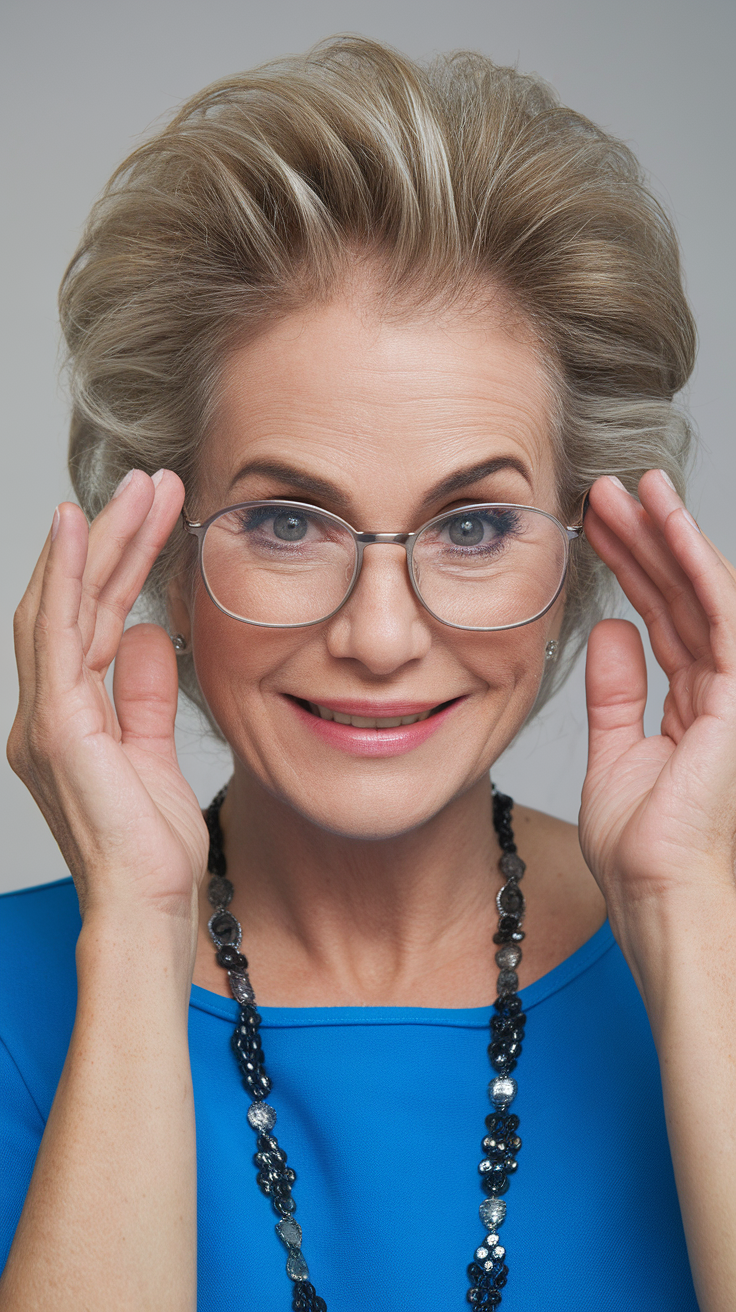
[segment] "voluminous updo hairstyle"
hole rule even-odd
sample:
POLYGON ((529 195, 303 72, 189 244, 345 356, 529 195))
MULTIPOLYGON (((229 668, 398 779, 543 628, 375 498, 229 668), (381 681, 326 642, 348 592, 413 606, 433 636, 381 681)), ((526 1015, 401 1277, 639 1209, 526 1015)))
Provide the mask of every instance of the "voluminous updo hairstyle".
MULTIPOLYGON (((573 523, 587 488, 601 473, 616 474, 631 491, 646 467, 663 467, 681 492, 690 439, 686 418, 673 402, 694 366, 695 332, 681 283, 679 252, 672 226, 627 147, 559 102, 546 83, 472 53, 455 53, 424 67, 373 41, 349 37, 330 39, 303 56, 290 57, 216 83, 187 102, 171 122, 120 165, 94 209, 60 291, 61 322, 67 345, 73 408, 69 461, 74 488, 88 517, 97 514, 129 467, 175 469, 187 486, 187 510, 196 516, 198 461, 216 403, 219 374, 229 353, 282 315, 337 293, 357 261, 371 261, 379 271, 385 311, 422 313, 483 298, 485 288, 501 287, 538 340, 551 385, 561 516, 573 523)), ((605 603, 611 579, 585 543, 575 549, 561 637, 564 657, 545 677, 538 707, 561 680, 605 603)), ((149 612, 166 624, 166 589, 172 577, 191 567, 191 540, 178 527, 146 584, 149 612)), ((181 688, 201 706, 191 656, 180 657, 181 688)))

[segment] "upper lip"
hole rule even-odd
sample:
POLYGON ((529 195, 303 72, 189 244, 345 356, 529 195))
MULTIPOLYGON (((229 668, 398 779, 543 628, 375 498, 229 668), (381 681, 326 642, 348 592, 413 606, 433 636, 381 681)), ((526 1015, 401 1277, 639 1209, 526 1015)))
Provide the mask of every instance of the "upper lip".
POLYGON ((315 696, 301 699, 342 714, 370 718, 390 718, 413 715, 432 710, 450 700, 457 700, 452 698, 444 698, 428 701, 377 701, 362 699, 325 699, 315 696))

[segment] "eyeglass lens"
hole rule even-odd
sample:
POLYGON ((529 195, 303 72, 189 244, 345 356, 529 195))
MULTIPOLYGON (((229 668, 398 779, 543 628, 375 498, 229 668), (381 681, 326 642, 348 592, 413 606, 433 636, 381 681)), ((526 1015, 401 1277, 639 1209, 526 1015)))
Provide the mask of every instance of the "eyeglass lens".
MULTIPOLYGON (((416 589, 427 607, 438 619, 464 628, 497 628, 526 622, 546 609, 562 584, 568 541, 560 523, 540 511, 523 507, 489 505, 451 512, 426 526, 415 540, 411 560, 416 589)), ((269 504, 228 510, 215 519, 205 533, 201 567, 211 595, 222 609, 238 619, 266 625, 295 625, 313 623, 333 613, 347 596, 356 573, 358 548, 350 531, 336 520, 316 510, 269 504)))

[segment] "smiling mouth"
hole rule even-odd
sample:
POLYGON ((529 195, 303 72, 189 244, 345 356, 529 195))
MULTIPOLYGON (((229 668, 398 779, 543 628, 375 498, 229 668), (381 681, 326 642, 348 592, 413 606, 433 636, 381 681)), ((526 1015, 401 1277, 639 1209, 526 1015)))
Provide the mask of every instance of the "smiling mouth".
POLYGON ((388 717, 374 717, 344 714, 322 705, 301 699, 295 699, 302 708, 318 718, 358 728, 371 729, 387 729, 410 725, 426 720, 445 709, 458 699, 453 698, 430 709, 411 715, 388 717))

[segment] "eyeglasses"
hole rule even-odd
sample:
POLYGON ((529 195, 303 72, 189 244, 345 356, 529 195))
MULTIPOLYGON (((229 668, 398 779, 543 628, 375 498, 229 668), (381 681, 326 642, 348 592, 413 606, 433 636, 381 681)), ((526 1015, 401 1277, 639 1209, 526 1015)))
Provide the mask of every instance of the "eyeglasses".
POLYGON ((570 542, 581 535, 582 525, 566 527, 548 512, 527 506, 503 503, 471 503, 434 517, 412 533, 359 532, 340 517, 308 504, 290 500, 272 499, 239 503, 219 511, 202 523, 184 520, 185 529, 198 539, 199 566, 208 595, 219 609, 236 620, 264 627, 293 628, 318 624, 332 617, 347 602, 359 578, 366 545, 403 545, 411 583, 418 600, 435 619, 454 628, 495 632, 533 622, 549 610, 562 589, 568 564, 570 542))

